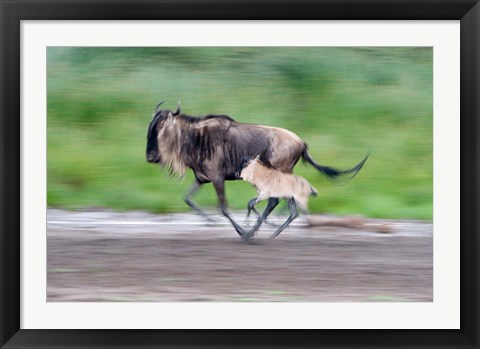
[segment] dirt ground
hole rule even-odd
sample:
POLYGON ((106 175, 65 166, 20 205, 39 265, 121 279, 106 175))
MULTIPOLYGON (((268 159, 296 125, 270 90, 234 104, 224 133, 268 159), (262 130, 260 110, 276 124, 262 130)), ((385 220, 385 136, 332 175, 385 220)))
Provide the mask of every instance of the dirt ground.
MULTIPOLYGON (((48 234, 47 297, 49 302, 74 301, 126 301, 149 302, 205 301, 228 302, 251 301, 314 302, 354 302, 375 301, 390 302, 413 301, 433 301, 433 224, 424 222, 412 221, 361 220, 362 224, 348 225, 349 221, 339 217, 328 217, 325 224, 310 224, 326 217, 300 218, 273 240, 267 240, 269 236, 285 217, 273 217, 269 225, 264 225, 251 243, 242 242, 230 224, 221 216, 214 217, 219 223, 209 224, 193 214, 154 215, 142 212, 119 213, 102 211, 71 212, 48 209, 48 234), (348 224, 329 224, 330 218, 334 221, 348 224), (382 225, 389 229, 377 229, 382 225)), ((234 216, 242 226, 253 225, 253 219, 246 220, 241 213, 234 216)))

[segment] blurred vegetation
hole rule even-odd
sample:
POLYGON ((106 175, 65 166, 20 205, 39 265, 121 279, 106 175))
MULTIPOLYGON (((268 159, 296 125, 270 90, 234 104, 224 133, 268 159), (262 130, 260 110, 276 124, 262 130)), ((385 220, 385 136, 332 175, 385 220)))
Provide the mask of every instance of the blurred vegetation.
MULTIPOLYGON (((156 212, 188 211, 182 196, 194 179, 190 172, 183 180, 171 180, 158 166, 145 162, 146 131, 156 102, 166 99, 165 108, 175 109, 177 100, 181 99, 183 112, 190 115, 217 113, 227 114, 239 121, 283 127, 293 131, 308 143, 311 154, 318 163, 338 168, 349 168, 358 162, 371 150, 371 156, 357 177, 342 186, 327 180, 312 167, 299 162, 294 171, 307 178, 319 191, 319 196, 310 200, 310 211, 337 214, 357 214, 375 217, 432 219, 433 161, 432 157, 433 135, 432 48, 86 48, 48 47, 48 206, 72 209, 97 206, 123 210, 138 209, 156 212)), ((227 198, 232 209, 245 209, 248 200, 255 195, 255 191, 247 182, 227 182, 227 198)), ((195 198, 199 205, 212 209, 218 204, 212 185, 206 185, 195 198)))

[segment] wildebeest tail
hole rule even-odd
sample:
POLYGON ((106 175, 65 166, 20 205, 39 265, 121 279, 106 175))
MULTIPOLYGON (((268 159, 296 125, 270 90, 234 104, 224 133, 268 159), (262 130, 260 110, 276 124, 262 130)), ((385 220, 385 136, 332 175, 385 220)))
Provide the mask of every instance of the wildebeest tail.
POLYGON ((367 160, 371 152, 368 152, 364 159, 352 168, 345 170, 339 170, 331 167, 325 166, 318 164, 313 160, 308 152, 308 148, 306 144, 305 145, 302 154, 303 160, 307 162, 313 166, 325 175, 331 178, 336 178, 343 175, 351 174, 350 179, 354 177, 360 170, 363 166, 367 160))

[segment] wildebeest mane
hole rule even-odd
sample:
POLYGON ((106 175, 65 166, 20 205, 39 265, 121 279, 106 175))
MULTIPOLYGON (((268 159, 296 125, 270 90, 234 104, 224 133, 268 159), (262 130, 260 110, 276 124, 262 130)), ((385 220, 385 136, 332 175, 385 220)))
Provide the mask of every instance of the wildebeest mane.
POLYGON ((229 116, 228 115, 218 114, 220 115, 214 114, 209 114, 205 116, 192 116, 184 114, 177 115, 187 122, 192 123, 198 123, 205 120, 214 119, 221 119, 234 122, 235 120, 229 116))
POLYGON ((234 119, 227 115, 219 114, 221 115, 211 114, 210 114, 203 117, 204 120, 213 119, 221 119, 229 121, 235 121, 234 119))

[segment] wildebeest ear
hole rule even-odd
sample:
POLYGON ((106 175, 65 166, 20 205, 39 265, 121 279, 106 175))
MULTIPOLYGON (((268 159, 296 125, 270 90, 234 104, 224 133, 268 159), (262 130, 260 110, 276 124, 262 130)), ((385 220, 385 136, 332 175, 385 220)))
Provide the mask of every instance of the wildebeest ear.
POLYGON ((173 123, 175 122, 174 115, 170 110, 168 113, 168 115, 167 119, 169 123, 173 123))

